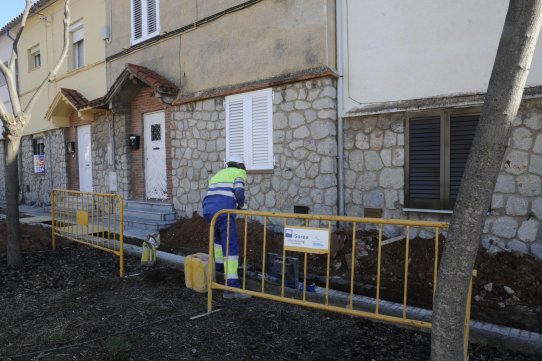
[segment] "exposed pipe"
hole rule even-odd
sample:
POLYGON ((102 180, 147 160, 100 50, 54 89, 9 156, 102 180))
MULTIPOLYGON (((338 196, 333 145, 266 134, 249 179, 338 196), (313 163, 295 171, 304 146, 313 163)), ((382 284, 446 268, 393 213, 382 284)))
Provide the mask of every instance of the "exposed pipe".
POLYGON ((344 0, 336 0, 336 33, 337 65, 338 80, 337 81, 337 151, 338 197, 338 216, 345 216, 345 202, 344 149, 344 129, 343 106, 343 52, 343 18, 344 0))
MULTIPOLYGON (((470 341, 483 344, 496 345, 503 345, 509 349, 533 355, 542 355, 542 334, 473 320, 470 320, 470 341)), ((158 263, 184 272, 185 257, 157 250, 156 258, 158 263)), ((353 306, 358 309, 374 312, 376 300, 370 297, 355 294, 352 298, 353 306)), ((407 314, 409 318, 431 323, 432 311, 417 307, 407 306, 407 314)), ((398 317, 402 316, 403 305, 383 300, 379 300, 379 310, 383 313, 398 317)), ((350 302, 350 293, 330 289, 328 296, 329 304, 345 306, 350 302)), ((309 301, 324 303, 326 298, 325 288, 317 287, 315 292, 306 292, 309 301)), ((141 247, 125 243, 123 247, 125 254, 140 258, 143 252, 141 247)), ((256 290, 261 289, 261 279, 247 277, 246 283, 247 289, 256 290)), ((280 293, 281 286, 266 283, 266 291, 280 293)), ((285 286, 285 296, 294 297, 300 292, 285 286)), ((223 279, 223 274, 217 272, 217 280, 223 279)))

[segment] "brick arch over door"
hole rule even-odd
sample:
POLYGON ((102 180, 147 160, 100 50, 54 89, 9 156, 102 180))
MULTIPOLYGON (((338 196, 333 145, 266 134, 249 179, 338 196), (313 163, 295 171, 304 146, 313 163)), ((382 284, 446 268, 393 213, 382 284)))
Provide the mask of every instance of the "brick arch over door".
POLYGON ((144 144, 145 146, 143 117, 145 113, 164 111, 165 117, 165 127, 166 163, 167 185, 167 199, 172 200, 171 163, 171 108, 163 104, 159 99, 154 96, 154 91, 150 88, 146 87, 141 89, 133 100, 131 106, 131 118, 129 128, 127 133, 141 136, 139 149, 135 150, 127 150, 131 156, 132 167, 132 174, 131 178, 132 192, 134 199, 142 200, 145 199, 145 173, 144 144))

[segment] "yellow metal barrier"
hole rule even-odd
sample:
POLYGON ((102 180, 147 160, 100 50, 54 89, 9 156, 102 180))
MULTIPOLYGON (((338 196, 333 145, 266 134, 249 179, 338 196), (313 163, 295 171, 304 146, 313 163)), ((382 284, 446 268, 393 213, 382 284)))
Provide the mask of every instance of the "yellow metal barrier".
POLYGON ((52 211, 52 249, 55 250, 57 236, 114 254, 120 258, 120 276, 123 277, 124 270, 123 263, 124 259, 123 248, 123 233, 124 229, 123 220, 123 200, 121 195, 93 193, 54 189, 51 197, 52 211))
MULTIPOLYGON (((409 318, 407 312, 407 301, 409 273, 409 261, 416 262, 410 259, 410 241, 411 227, 434 228, 435 239, 433 273, 433 285, 431 291, 434 298, 436 288, 439 250, 439 229, 449 228, 446 222, 416 221, 395 219, 391 220, 387 219, 298 214, 236 210, 222 210, 215 215, 210 224, 208 285, 208 312, 212 312, 212 303, 213 289, 240 293, 271 300, 298 305, 391 323, 427 329, 433 327, 430 322, 409 318), (243 247, 243 263, 247 263, 248 223, 249 217, 263 218, 263 250, 261 268, 261 284, 258 290, 248 290, 246 282, 247 278, 246 269, 243 265, 241 289, 227 286, 226 276, 223 284, 214 281, 214 245, 215 225, 220 215, 227 215, 227 234, 229 241, 230 224, 230 218, 235 215, 244 216, 244 240, 239 240, 239 248, 243 247), (401 317, 381 313, 380 307, 381 273, 383 238, 383 225, 405 226, 406 230, 403 283, 403 300, 401 317), (376 293, 374 311, 366 311, 354 308, 353 304, 355 275, 358 270, 355 269, 356 250, 356 239, 363 231, 357 228, 363 225, 374 225, 378 231, 378 241, 376 279, 376 293), (295 229, 303 232, 313 230, 329 235, 327 245, 294 245, 285 241, 282 247, 282 278, 279 292, 266 291, 266 275, 267 227, 270 218, 283 220, 284 229, 295 229), (350 223, 352 231, 352 247, 350 280, 349 303, 341 305, 331 305, 329 299, 330 281, 331 236, 332 222, 340 222, 343 226, 350 223), (307 290, 308 254, 327 255, 326 270, 325 300, 321 302, 316 302, 307 298, 307 290), (303 287, 301 299, 285 296, 285 280, 286 252, 295 252, 303 254, 303 287), (327 227, 307 227, 311 222, 320 224, 327 223, 327 227), (288 224, 288 220, 298 220, 303 226, 288 224)), ((468 300, 466 307, 465 330, 465 360, 467 355, 472 288, 471 278, 468 300)), ((225 270, 228 270, 229 242, 227 243, 225 255, 225 270)), ((476 276, 475 270, 472 276, 476 276)))

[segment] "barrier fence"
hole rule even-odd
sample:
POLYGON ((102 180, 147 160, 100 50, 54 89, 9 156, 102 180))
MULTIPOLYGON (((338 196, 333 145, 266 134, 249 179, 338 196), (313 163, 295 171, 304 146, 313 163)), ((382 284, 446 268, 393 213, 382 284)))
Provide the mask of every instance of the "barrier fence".
POLYGON ((119 257, 120 269, 120 276, 123 277, 124 270, 123 237, 124 226, 123 221, 123 198, 119 195, 84 192, 54 189, 51 198, 52 209, 51 213, 52 221, 52 249, 56 249, 56 236, 111 253, 119 257))
MULTIPOLYGON (((409 280, 412 276, 409 272, 409 264, 417 261, 411 258, 410 250, 411 232, 413 228, 431 229, 434 235, 434 250, 432 266, 433 271, 432 288, 427 291, 432 293, 433 299, 436 290, 439 259, 439 244, 440 230, 448 228, 448 223, 441 222, 401 220, 298 214, 236 210, 222 210, 215 215, 210 224, 208 290, 208 312, 212 312, 212 298, 214 289, 245 294, 256 297, 334 312, 402 325, 428 329, 432 327, 431 322, 415 319, 409 314, 407 301, 409 288, 409 280), (404 231, 404 257, 402 311, 401 316, 383 313, 381 309, 382 254, 383 242, 383 229, 386 225, 403 227, 404 231), (231 217, 243 216, 244 236, 239 241, 240 254, 239 259, 244 261, 244 266, 240 268, 241 288, 235 288, 227 286, 226 276, 223 283, 216 282, 214 275, 214 248, 215 226, 219 216, 227 216, 227 237, 229 241, 231 217), (331 239, 333 224, 339 221, 343 229, 349 229, 352 245, 351 263, 349 278, 349 298, 346 304, 330 303, 330 283, 331 239), (377 231, 377 256, 375 300, 373 308, 368 310, 354 307, 354 286, 356 282, 356 275, 364 271, 363 260, 359 265, 359 269, 356 269, 356 241, 364 234, 377 231), (258 289, 247 289, 247 249, 251 238, 248 227, 249 217, 261 221, 263 229, 260 282, 258 281, 258 289), (274 225, 281 224, 283 229, 282 260, 282 269, 279 289, 270 282, 267 276, 266 258, 268 243, 268 227, 270 219, 281 220, 274 225), (326 257, 325 296, 320 302, 311 298, 307 289, 308 255, 320 255, 326 257), (303 284, 292 293, 285 281, 287 258, 292 253, 301 254, 302 274, 303 284), (302 290, 302 294, 298 295, 298 289, 302 290)), ((472 277, 471 279, 466 307, 464 349, 466 360, 467 356, 472 289, 472 277)), ((226 248, 224 269, 228 271, 228 259, 230 246, 228 241, 226 248)))

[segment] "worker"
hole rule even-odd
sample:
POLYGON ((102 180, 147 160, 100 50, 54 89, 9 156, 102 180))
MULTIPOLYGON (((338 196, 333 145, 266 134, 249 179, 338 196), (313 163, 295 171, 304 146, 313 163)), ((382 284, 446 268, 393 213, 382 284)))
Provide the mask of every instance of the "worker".
MULTIPOLYGON (((227 168, 221 169, 210 179, 207 193, 203 201, 203 214, 205 219, 210 222, 218 211, 225 209, 246 209, 245 204, 245 185, 247 180, 247 176, 243 158, 236 155, 232 155, 227 160, 227 168)), ((239 255, 239 250, 238 235, 235 222, 235 215, 229 215, 229 242, 227 237, 228 227, 228 214, 222 214, 217 219, 215 225, 214 251, 215 267, 216 271, 223 272, 227 278, 227 285, 236 288, 241 288, 238 279, 239 255), (227 263, 227 270, 223 267, 227 263), (224 260, 227 253, 227 262, 224 260)), ((236 292, 224 291, 223 297, 229 299, 238 299, 249 298, 250 296, 236 292)))

